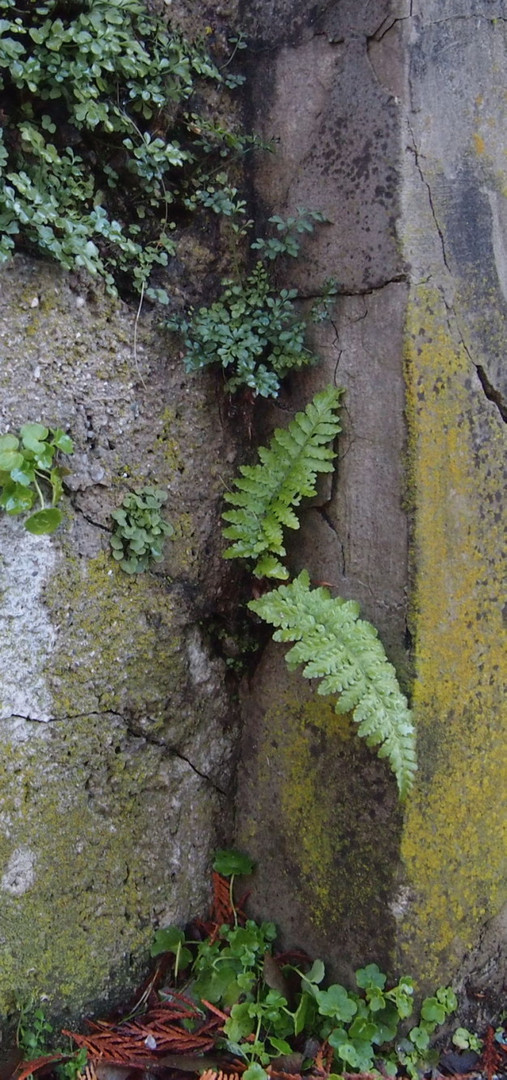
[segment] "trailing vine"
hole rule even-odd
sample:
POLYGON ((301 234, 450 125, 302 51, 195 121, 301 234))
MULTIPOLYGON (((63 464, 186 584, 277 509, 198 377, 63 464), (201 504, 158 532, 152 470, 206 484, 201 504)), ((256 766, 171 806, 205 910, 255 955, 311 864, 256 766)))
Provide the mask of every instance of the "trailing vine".
POLYGON ((109 292, 131 290, 166 304, 170 300, 165 287, 156 281, 156 268, 165 265, 176 250, 175 231, 200 206, 230 216, 241 209, 226 171, 227 160, 243 152, 251 140, 210 118, 199 104, 199 88, 206 84, 232 89, 241 78, 221 71, 204 50, 183 40, 161 18, 150 15, 141 0, 76 0, 70 5, 57 0, 0 0, 0 263, 21 247, 53 258, 65 269, 81 267, 104 280, 109 292), (216 175, 221 175, 220 196, 216 189, 216 175))

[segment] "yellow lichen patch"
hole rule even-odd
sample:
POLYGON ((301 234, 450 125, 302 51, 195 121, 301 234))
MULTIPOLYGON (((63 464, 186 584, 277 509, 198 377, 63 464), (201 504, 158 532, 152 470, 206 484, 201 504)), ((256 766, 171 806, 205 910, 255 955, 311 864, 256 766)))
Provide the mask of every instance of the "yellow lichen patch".
POLYGON ((11 994, 36 1000, 44 992, 50 1009, 61 1009, 69 997, 81 1003, 109 987, 112 970, 122 952, 120 942, 123 937, 131 953, 148 948, 151 930, 136 913, 148 866, 139 857, 144 838, 151 829, 150 814, 140 798, 147 784, 147 769, 156 774, 160 753, 155 747, 135 754, 121 723, 113 718, 85 718, 73 721, 72 726, 46 724, 5 724, 0 769, 2 822, 16 821, 15 844, 6 829, 0 840, 3 931, 10 946, 0 972, 0 1012, 7 1010, 11 994), (23 864, 10 883, 6 870, 20 852, 33 856, 33 873, 23 874, 23 864), (124 925, 126 910, 131 918, 126 931, 124 925))
POLYGON ((312 883, 312 917, 316 927, 324 926, 332 906, 333 870, 333 861, 339 849, 339 839, 332 827, 332 801, 322 798, 322 767, 312 751, 315 731, 321 733, 326 740, 343 739, 350 736, 349 725, 345 719, 337 715, 331 705, 318 700, 314 702, 308 702, 304 710, 294 710, 295 729, 284 745, 284 755, 286 772, 281 794, 281 808, 288 832, 296 849, 303 879, 312 883))
POLYGON ((475 150, 478 155, 483 155, 485 152, 485 143, 483 137, 478 133, 474 133, 473 138, 474 142, 475 150))
POLYGON ((122 712, 127 708, 130 716, 148 716, 152 725, 160 725, 166 712, 168 699, 186 686, 185 658, 182 653, 181 626, 178 610, 162 584, 145 572, 131 576, 124 573, 106 552, 84 564, 69 555, 59 574, 46 591, 54 625, 58 627, 60 647, 53 654, 48 677, 55 704, 55 715, 105 711, 122 712))
POLYGON ((170 471, 178 471, 183 472, 185 465, 185 460, 183 456, 181 447, 174 435, 176 418, 174 409, 167 407, 163 412, 159 420, 160 430, 156 440, 157 447, 162 449, 165 461, 170 471))
POLYGON ((265 715, 258 761, 255 828, 251 829, 251 820, 244 820, 241 837, 252 838, 255 853, 259 852, 262 873, 271 886, 281 872, 278 849, 272 866, 265 854, 273 834, 280 838, 284 850, 283 868, 291 868, 283 887, 298 906, 298 934, 302 924, 319 933, 321 940, 341 940, 343 957, 355 953, 347 934, 353 934, 358 955, 371 955, 371 940, 375 937, 376 956, 386 958, 392 945, 390 919, 384 912, 398 858, 399 819, 394 788, 386 766, 358 739, 350 718, 335 714, 334 699, 309 695, 299 676, 294 674, 294 688, 281 695, 265 715), (258 785, 259 777, 270 782, 258 785))
POLYGON ((408 805, 402 848, 413 900, 402 925, 402 947, 412 969, 421 971, 430 981, 453 974, 466 950, 477 941, 481 924, 497 912, 507 897, 505 804, 507 785, 505 682, 506 676, 506 629, 502 617, 505 547, 499 500, 505 485, 504 447, 505 429, 494 405, 486 400, 467 351, 453 337, 437 290, 423 289, 409 311, 407 330, 407 399, 411 446, 411 480, 413 487, 413 626, 416 646, 413 702, 419 742, 419 783, 408 805))

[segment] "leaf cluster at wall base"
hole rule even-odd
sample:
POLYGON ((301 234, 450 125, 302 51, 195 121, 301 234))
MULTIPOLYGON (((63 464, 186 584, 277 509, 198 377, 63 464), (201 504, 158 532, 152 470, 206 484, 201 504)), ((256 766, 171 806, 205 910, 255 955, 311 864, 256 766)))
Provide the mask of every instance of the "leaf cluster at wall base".
MULTIPOLYGON (((74 1080, 76 1067, 87 1053, 90 1076, 98 1064, 101 1070, 120 1067, 150 1073, 165 1072, 208 1080, 319 1080, 343 1080, 406 1077, 415 1080, 428 1073, 441 1080, 439 1051, 432 1047, 432 1035, 457 1010, 457 997, 451 987, 440 986, 415 1009, 415 982, 407 975, 391 981, 373 961, 355 971, 353 988, 337 983, 325 986, 325 964, 298 950, 281 953, 276 944, 277 930, 274 923, 250 920, 243 909, 244 900, 235 901, 233 884, 237 875, 251 875, 255 867, 247 855, 236 850, 221 850, 214 859, 212 908, 208 918, 194 920, 186 930, 174 925, 157 929, 151 951, 157 965, 134 1004, 130 1003, 126 1015, 89 1025, 87 1033, 63 1031, 80 1048, 76 1056, 59 1050, 21 1066, 16 1075, 26 1079, 29 1068, 44 1075, 53 1068, 58 1080, 74 1080), (416 1024, 408 1023, 416 1011, 416 1024)), ((18 1044, 28 1057, 49 1051, 52 1030, 41 1009, 22 1008, 18 1026, 18 1044)), ((452 1038, 458 1050, 474 1048, 477 1075, 493 1074, 491 1063, 500 1061, 491 1026, 485 1041, 460 1026, 452 1038)), ((505 1043, 504 1024, 497 1031, 499 1042, 505 1043)))

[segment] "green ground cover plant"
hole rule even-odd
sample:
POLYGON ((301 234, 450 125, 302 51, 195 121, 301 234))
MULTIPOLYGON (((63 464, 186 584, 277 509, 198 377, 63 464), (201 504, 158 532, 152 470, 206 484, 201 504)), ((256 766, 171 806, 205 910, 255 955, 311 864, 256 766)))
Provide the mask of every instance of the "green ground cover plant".
MULTIPOLYGON (((418 1080, 425 1074, 440 1080, 440 1051, 434 1048, 434 1038, 457 1009, 457 998, 451 986, 441 986, 421 1000, 413 979, 405 975, 392 980, 372 961, 357 969, 351 986, 326 981, 324 962, 299 951, 281 953, 277 946, 277 928, 272 922, 260 922, 246 916, 244 899, 235 900, 234 883, 237 876, 251 875, 255 865, 245 853, 228 849, 217 852, 213 865, 213 902, 209 919, 197 919, 186 928, 168 926, 156 930, 151 951, 156 967, 126 1014, 90 1025, 88 1034, 63 1031, 79 1048, 78 1056, 59 1050, 25 1064, 19 1075, 25 1079, 31 1066, 34 1072, 67 1069, 56 1074, 62 1080, 74 1080, 77 1061, 82 1064, 86 1052, 92 1076, 94 1066, 132 1068, 144 1074, 187 1075, 207 1080, 325 1080, 386 1080, 396 1077, 418 1080)), ((17 1041, 29 1056, 49 1050, 53 1033, 42 1010, 20 1012, 17 1041)), ((493 1048, 496 1035, 500 1046, 505 1033, 503 1025, 495 1032, 491 1026, 483 1054, 485 1075, 500 1064, 501 1054, 493 1048)), ((458 1026, 451 1042, 460 1049, 473 1047, 478 1069, 482 1042, 476 1034, 458 1026)))
POLYGON ((286 959, 286 954, 277 959, 275 924, 248 919, 233 901, 232 883, 236 874, 251 874, 253 866, 249 858, 239 851, 220 851, 213 866, 219 877, 215 884, 215 899, 221 917, 228 916, 227 922, 208 926, 208 936, 194 941, 175 926, 157 932, 151 954, 158 957, 167 949, 174 954, 174 977, 193 1001, 204 1007, 208 1002, 224 1010, 223 1048, 226 1053, 248 1064, 243 1080, 267 1080, 266 1066, 282 1072, 290 1059, 292 1073, 311 1072, 317 1060, 328 1063, 325 1071, 329 1077, 341 1076, 344 1072, 393 1077, 400 1071, 414 1080, 432 1059, 431 1039, 438 1027, 457 1009, 457 998, 451 987, 439 987, 434 994, 423 999, 414 1024, 409 1023, 414 1014, 414 981, 406 975, 391 983, 375 963, 370 963, 355 972, 355 987, 347 988, 338 982, 325 986, 325 965, 320 959, 310 963, 307 958, 286 959), (220 879, 229 878, 229 911, 220 879), (315 1048, 306 1058, 301 1048, 311 1045, 315 1048))
MULTIPOLYGON (((20 1004, 16 1032, 16 1044, 26 1060, 35 1062, 46 1061, 46 1068, 54 1062, 53 1070, 56 1080, 76 1080, 84 1070, 87 1060, 86 1050, 82 1049, 74 1050, 68 1038, 64 1039, 68 1045, 55 1049, 55 1042, 56 1032, 53 1024, 49 1022, 44 1011, 41 1007, 35 1007, 29 1003, 20 1004)), ((34 1073, 29 1073, 27 1079, 32 1077, 34 1073)))

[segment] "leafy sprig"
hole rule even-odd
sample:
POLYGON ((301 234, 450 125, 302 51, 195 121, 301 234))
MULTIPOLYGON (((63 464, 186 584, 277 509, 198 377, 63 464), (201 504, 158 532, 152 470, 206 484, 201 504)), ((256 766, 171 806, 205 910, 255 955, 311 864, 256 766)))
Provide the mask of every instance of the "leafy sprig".
POLYGON ((376 630, 369 622, 359 619, 360 608, 357 602, 331 596, 328 590, 322 587, 311 589, 308 572, 304 569, 290 585, 282 585, 256 600, 249 601, 249 608, 266 621, 277 628, 273 636, 278 641, 295 643, 285 656, 290 671, 302 664, 304 677, 322 679, 318 689, 319 694, 338 694, 335 711, 341 714, 351 712, 358 726, 357 732, 372 747, 378 747, 378 756, 387 759, 397 781, 400 797, 405 798, 412 786, 416 769, 415 736, 407 701, 400 689, 394 668, 388 661, 376 630))
POLYGON ((135 574, 149 569, 153 562, 160 561, 163 557, 163 547, 165 538, 174 534, 174 527, 162 517, 161 508, 167 500, 167 493, 154 487, 145 487, 141 491, 130 493, 125 496, 119 509, 113 511, 111 515, 115 523, 111 537, 112 556, 127 574, 135 574))
MULTIPOLYGON (((308 321, 298 314, 295 303, 298 297, 297 289, 278 288, 269 264, 283 255, 295 257, 299 254, 302 235, 312 232, 315 224, 326 220, 321 212, 300 210, 297 215, 285 220, 276 215, 268 219, 275 227, 275 236, 256 239, 250 246, 262 256, 242 281, 238 272, 235 278, 223 279, 221 295, 208 307, 192 308, 184 315, 174 315, 164 323, 166 328, 181 335, 185 349, 184 364, 187 371, 196 372, 213 365, 223 368, 226 390, 232 393, 245 388, 265 397, 277 397, 282 381, 289 372, 317 362, 317 357, 307 345, 308 321)), ((237 192, 223 187, 215 193, 210 191, 201 200, 206 205, 227 214, 244 211, 244 203, 235 201, 237 192)), ((336 291, 333 283, 326 283, 325 298, 315 310, 315 321, 319 321, 328 312, 336 291)))
POLYGON ((8 515, 19 515, 30 512, 38 501, 40 507, 25 520, 24 527, 30 532, 37 535, 53 533, 62 522, 62 512, 56 505, 63 492, 62 479, 68 471, 58 460, 58 453, 71 454, 73 450, 72 438, 61 429, 51 429, 39 423, 27 423, 20 428, 19 435, 7 434, 0 436, 0 506, 8 515))
POLYGON ((329 386, 315 396, 303 412, 298 412, 286 429, 276 429, 269 446, 259 448, 259 464, 240 467, 241 476, 234 481, 235 489, 224 496, 226 502, 234 508, 223 512, 223 520, 230 524, 222 531, 225 538, 234 541, 224 552, 224 558, 242 558, 254 560, 254 576, 287 579, 290 573, 280 559, 286 554, 283 538, 283 528, 299 529, 299 521, 294 511, 304 498, 316 496, 316 475, 332 471, 335 454, 332 448, 333 441, 340 430, 340 424, 337 416, 342 390, 329 386))

